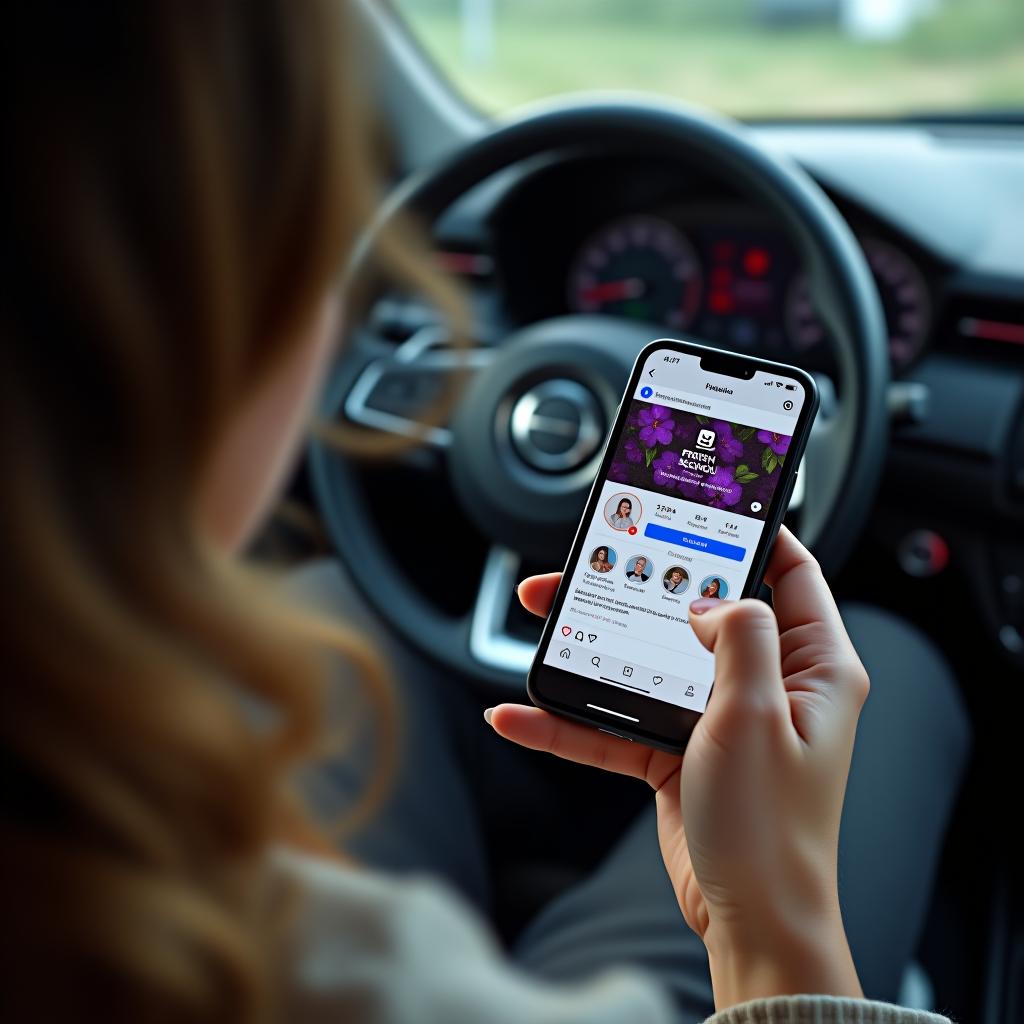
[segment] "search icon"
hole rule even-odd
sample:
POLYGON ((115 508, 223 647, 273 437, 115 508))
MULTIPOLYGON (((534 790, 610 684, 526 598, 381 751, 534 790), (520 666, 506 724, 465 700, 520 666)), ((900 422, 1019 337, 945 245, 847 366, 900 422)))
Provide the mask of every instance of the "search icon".
POLYGON ((600 657, 595 655, 592 659, 592 664, 596 667, 600 668, 600 657))

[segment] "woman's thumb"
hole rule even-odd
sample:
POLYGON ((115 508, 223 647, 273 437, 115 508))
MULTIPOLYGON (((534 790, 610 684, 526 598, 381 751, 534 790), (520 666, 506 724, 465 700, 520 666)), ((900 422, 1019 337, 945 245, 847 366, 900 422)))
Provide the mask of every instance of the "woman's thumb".
POLYGON ((715 655, 715 681, 709 711, 717 716, 728 708, 732 712, 760 714, 788 714, 785 690, 782 682, 778 625, 773 611, 763 602, 753 599, 731 602, 703 599, 691 603, 689 622, 701 644, 715 655))

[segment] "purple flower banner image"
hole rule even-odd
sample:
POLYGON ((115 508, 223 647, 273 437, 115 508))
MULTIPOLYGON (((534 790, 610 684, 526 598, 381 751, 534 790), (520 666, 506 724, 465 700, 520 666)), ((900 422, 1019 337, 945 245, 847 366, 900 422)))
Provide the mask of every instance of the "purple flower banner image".
POLYGON ((609 470, 608 479, 674 497, 764 520, 785 464, 791 437, 750 426, 634 400, 631 404, 625 426, 609 470))

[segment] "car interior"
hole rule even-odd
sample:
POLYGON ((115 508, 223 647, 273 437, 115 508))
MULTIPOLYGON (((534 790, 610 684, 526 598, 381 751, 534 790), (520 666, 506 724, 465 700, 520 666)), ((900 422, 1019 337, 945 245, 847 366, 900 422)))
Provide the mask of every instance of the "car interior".
MULTIPOLYGON (((328 566, 347 577, 403 664, 478 692, 480 706, 525 698, 524 680, 542 628, 514 599, 514 583, 528 574, 562 568, 593 478, 583 422, 607 432, 636 354, 655 337, 681 337, 797 365, 813 373, 823 399, 786 520, 817 555, 839 599, 863 602, 912 624, 942 650, 958 680, 974 735, 969 771, 950 827, 914 969, 923 1002, 966 1022, 1024 1021, 1024 896, 1015 753, 1024 692, 1024 112, 733 118, 654 92, 579 92, 500 112, 485 110, 441 65, 403 9, 363 0, 355 5, 367 46, 367 88, 388 168, 378 208, 345 276, 345 333, 318 411, 322 419, 368 434, 409 440, 386 457, 356 458, 316 439, 256 553, 301 573, 328 566), (457 282, 469 308, 472 334, 465 345, 422 296, 378 271, 374 245, 388 226, 408 222, 427 236, 437 266, 457 282), (514 430, 518 401, 539 384, 547 385, 545 414, 514 430)), ((507 927, 569 877, 530 866, 507 910, 507 927)), ((604 800, 602 784, 580 774, 580 800, 604 800)))

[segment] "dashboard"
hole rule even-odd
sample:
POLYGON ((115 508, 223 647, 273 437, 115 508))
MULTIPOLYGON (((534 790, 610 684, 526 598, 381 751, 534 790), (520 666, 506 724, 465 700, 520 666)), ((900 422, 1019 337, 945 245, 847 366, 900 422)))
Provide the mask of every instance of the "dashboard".
MULTIPOLYGON (((877 600, 876 575, 881 564, 910 583, 912 608, 938 577, 957 600, 930 607, 935 622, 964 597, 978 610, 978 624, 1015 667, 1024 663, 1024 375, 1024 130, 958 127, 766 125, 756 129, 757 143, 804 168, 828 194, 862 246, 882 299, 894 378, 889 395, 891 430, 883 483, 871 524, 863 596, 877 600)), ((611 140, 602 152, 558 151, 506 168, 459 198, 433 227, 439 264, 462 280, 481 346, 498 346, 522 327, 573 312, 624 317, 651 324, 651 336, 678 334, 800 366, 830 380, 841 400, 843 381, 788 228, 737 191, 680 161, 621 151, 611 140)), ((405 342, 437 313, 404 296, 382 304, 373 326, 387 341, 405 342)))

